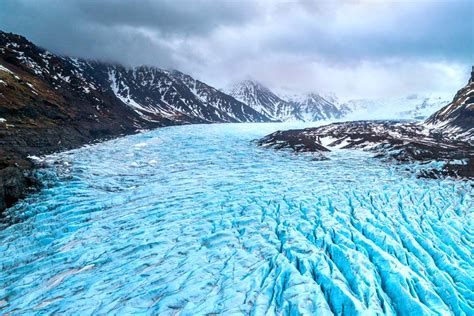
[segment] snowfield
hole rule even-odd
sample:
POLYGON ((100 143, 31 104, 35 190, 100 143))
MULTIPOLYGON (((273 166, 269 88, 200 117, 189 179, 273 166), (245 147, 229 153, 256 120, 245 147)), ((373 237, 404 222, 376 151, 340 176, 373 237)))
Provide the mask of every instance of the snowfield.
POLYGON ((474 315, 474 251, 473 182, 466 181, 417 179, 407 165, 388 164, 363 151, 338 149, 327 154, 329 160, 313 162, 311 156, 260 148, 251 141, 274 131, 306 126, 285 124, 224 124, 169 127, 47 157, 44 161, 50 166, 41 172, 49 187, 7 210, 9 222, 0 227, 0 314, 118 314, 203 315, 208 313, 258 315, 381 315, 474 315))

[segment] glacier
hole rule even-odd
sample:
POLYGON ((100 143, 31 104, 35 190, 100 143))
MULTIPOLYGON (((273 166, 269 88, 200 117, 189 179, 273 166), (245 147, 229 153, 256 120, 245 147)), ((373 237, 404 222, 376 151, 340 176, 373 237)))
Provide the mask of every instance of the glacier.
POLYGON ((364 151, 337 149, 327 154, 329 160, 315 161, 312 156, 259 148, 252 141, 278 129, 313 126, 317 123, 248 123, 181 126, 168 127, 44 157, 43 167, 38 173, 46 187, 7 210, 0 229, 0 314, 122 314, 199 315, 212 314, 235 315, 474 315, 474 268, 473 181, 417 179, 411 169, 419 166, 390 164, 364 151))

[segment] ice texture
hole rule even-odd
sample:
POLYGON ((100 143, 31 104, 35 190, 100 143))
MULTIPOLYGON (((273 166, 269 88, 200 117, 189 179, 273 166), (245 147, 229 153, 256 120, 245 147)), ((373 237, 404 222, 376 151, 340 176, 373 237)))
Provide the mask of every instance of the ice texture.
POLYGON ((328 154, 329 161, 313 161, 312 157, 258 147, 250 141, 289 125, 269 124, 218 124, 169 127, 47 157, 51 164, 42 174, 49 187, 7 210, 9 223, 0 228, 0 314, 171 314, 194 315, 214 314, 291 315, 393 315, 474 315, 474 237, 472 193, 473 182, 466 181, 417 179, 407 165, 396 165, 372 158, 370 153, 354 150, 336 150, 328 154))

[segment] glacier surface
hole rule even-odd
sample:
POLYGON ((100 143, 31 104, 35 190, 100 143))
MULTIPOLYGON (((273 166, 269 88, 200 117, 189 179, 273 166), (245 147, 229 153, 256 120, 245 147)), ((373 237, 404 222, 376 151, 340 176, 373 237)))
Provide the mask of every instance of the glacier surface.
POLYGON ((328 154, 329 161, 313 161, 311 157, 257 147, 251 141, 276 130, 288 128, 288 124, 217 124, 169 127, 46 157, 47 166, 41 173, 48 187, 6 211, 9 223, 0 224, 0 314, 119 314, 202 315, 206 314, 299 315, 393 315, 474 315, 474 269, 473 182, 417 179, 408 165, 393 165, 371 157, 369 153, 351 150, 336 150, 328 154))

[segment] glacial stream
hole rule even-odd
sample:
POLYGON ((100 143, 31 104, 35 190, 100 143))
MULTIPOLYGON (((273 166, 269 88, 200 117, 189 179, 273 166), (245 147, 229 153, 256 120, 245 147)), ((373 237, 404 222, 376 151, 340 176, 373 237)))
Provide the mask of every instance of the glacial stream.
POLYGON ((301 315, 372 315, 379 314, 430 315, 435 314, 474 315, 474 235, 473 182, 417 179, 412 169, 416 166, 388 164, 363 151, 334 150, 326 161, 313 161, 310 156, 256 147, 252 141, 278 129, 288 129, 285 124, 218 124, 168 127, 46 157, 49 167, 42 171, 49 186, 8 210, 9 223, 0 224, 0 314, 117 314, 204 315, 210 313, 226 315, 301 315))

